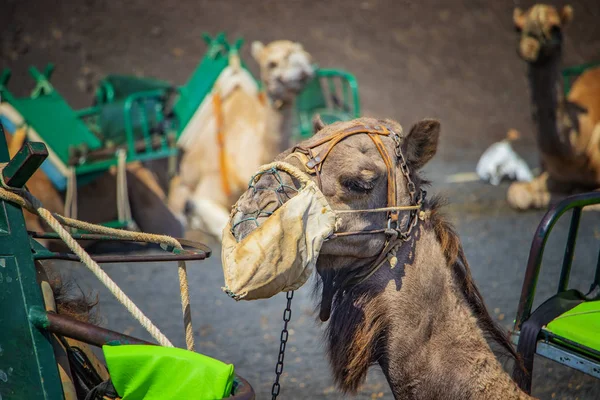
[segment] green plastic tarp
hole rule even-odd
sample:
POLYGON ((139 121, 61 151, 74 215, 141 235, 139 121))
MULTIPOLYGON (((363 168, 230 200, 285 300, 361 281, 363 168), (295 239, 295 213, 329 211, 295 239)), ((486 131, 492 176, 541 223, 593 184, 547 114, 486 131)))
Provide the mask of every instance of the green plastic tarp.
POLYGON ((547 325, 546 329, 558 336, 580 344, 596 351, 600 351, 600 301, 589 301, 580 304, 556 318, 547 325))
POLYGON ((106 345, 102 347, 112 382, 118 394, 125 400, 159 400, 174 399, 207 400, 223 399, 230 396, 234 378, 234 366, 200 354, 182 349, 148 345, 106 345))

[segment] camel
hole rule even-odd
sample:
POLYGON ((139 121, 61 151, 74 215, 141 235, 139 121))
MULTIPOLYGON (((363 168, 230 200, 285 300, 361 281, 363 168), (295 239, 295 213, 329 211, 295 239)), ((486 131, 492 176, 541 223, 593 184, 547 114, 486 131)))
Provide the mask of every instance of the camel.
POLYGON ((266 98, 259 89, 251 75, 241 67, 238 55, 232 54, 229 67, 221 74, 213 90, 207 97, 181 135, 178 144, 183 154, 179 167, 179 174, 170 182, 168 201, 169 207, 181 220, 192 228, 202 230, 219 239, 228 219, 230 207, 245 189, 252 171, 290 145, 292 133, 291 129, 295 97, 314 75, 310 56, 299 43, 281 40, 265 45, 258 41, 252 44, 252 54, 260 67, 262 84, 266 93, 266 98))
POLYGON ((542 173, 531 182, 515 182, 508 189, 507 198, 511 207, 521 210, 546 207, 557 199, 575 191, 594 190, 600 188, 600 68, 589 68, 575 80, 569 93, 565 99, 562 89, 561 67, 563 30, 573 19, 573 9, 569 6, 565 6, 559 10, 552 6, 538 4, 525 11, 518 8, 514 10, 513 21, 520 35, 518 50, 519 55, 527 64, 533 116, 536 128, 536 137, 541 156, 542 173))
MULTIPOLYGON (((345 394, 355 394, 365 380, 369 367, 377 363, 385 375, 395 399, 530 399, 518 387, 498 362, 486 339, 491 339, 517 359, 516 353, 503 329, 494 322, 473 279, 459 237, 441 213, 441 199, 427 199, 421 191, 428 183, 419 177, 419 170, 436 154, 440 125, 436 120, 423 120, 415 124, 407 135, 395 121, 362 118, 353 121, 336 123, 325 126, 319 120, 315 121, 315 136, 278 155, 275 160, 290 164, 318 185, 333 210, 339 210, 334 234, 322 244, 316 265, 323 292, 320 304, 321 321, 329 320, 326 336, 329 360, 336 385, 345 394), (420 213, 400 211, 397 228, 404 230, 405 238, 387 254, 391 241, 388 224, 393 219, 384 212, 363 212, 390 206, 390 182, 395 182, 391 197, 399 207, 421 203, 420 213), (371 136, 374 130, 395 132, 398 136, 380 136, 384 148, 382 152, 371 136), (354 131, 340 141, 324 139, 354 131), (312 158, 306 158, 306 149, 312 149, 312 158), (392 159, 388 162, 383 155, 384 151, 392 159)), ((295 195, 294 190, 276 191, 267 189, 275 187, 298 187, 298 180, 281 169, 277 178, 272 174, 262 174, 240 198, 232 212, 232 233, 238 242, 245 238, 283 204, 295 195)))

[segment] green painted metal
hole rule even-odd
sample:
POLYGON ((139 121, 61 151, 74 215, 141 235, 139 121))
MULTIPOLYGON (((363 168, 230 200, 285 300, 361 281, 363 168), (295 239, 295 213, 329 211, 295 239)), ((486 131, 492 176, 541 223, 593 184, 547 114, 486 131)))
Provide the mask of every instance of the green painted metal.
MULTIPOLYGON (((557 291, 559 294, 569 289, 569 278, 574 257, 575 246, 583 208, 594 205, 600 204, 600 192, 591 192, 568 197, 550 208, 544 216, 537 229, 532 242, 514 326, 513 340, 518 344, 522 325, 531 317, 536 289, 542 265, 545 246, 553 228, 560 218, 568 211, 572 211, 571 220, 557 291)), ((597 348, 597 319, 569 319, 567 326, 570 325, 568 330, 553 321, 544 328, 538 337, 538 348, 536 352, 559 363, 573 367, 587 373, 594 370, 596 375, 600 374, 600 353, 597 348), (551 350, 540 353, 540 349, 550 349, 548 346, 539 346, 543 343, 551 345, 551 350), (572 363, 574 359, 587 360, 585 364, 572 363), (588 324, 585 326, 573 326, 577 324, 588 324)), ((557 317, 562 318, 581 309, 589 310, 594 308, 592 303, 597 303, 600 290, 600 282, 598 278, 600 271, 600 255, 596 267, 596 276, 591 284, 589 292, 585 296, 587 302, 557 317)))
POLYGON ((47 157, 48 153, 46 146, 42 143, 36 142, 27 142, 15 155, 12 160, 8 163, 2 171, 2 177, 6 185, 18 188, 23 187, 27 181, 36 171, 47 157))
MULTIPOLYGON (((33 67, 29 71, 37 84, 28 98, 18 98, 11 93, 6 86, 10 77, 10 71, 6 69, 0 77, 0 92, 2 99, 12 105, 25 120, 25 124, 32 127, 65 165, 74 166, 79 181, 88 182, 96 178, 97 173, 90 177, 89 174, 103 172, 117 164, 116 150, 117 146, 126 145, 129 162, 157 159, 175 155, 178 151, 166 139, 161 141, 160 146, 152 146, 150 131, 163 121, 164 115, 162 107, 164 92, 159 90, 132 93, 126 97, 116 110, 122 128, 117 135, 107 135, 110 129, 103 129, 103 123, 115 119, 115 113, 111 114, 109 108, 114 106, 96 106, 77 111, 73 110, 48 81, 54 68, 51 64, 42 72, 33 67), (114 149, 113 153, 100 159, 91 160, 86 155, 107 149, 114 149), (134 145, 141 140, 145 145, 142 150, 134 145), (82 155, 74 158, 74 154, 82 155)), ((157 135, 167 135, 155 130, 157 135)))
POLYGON ((312 119, 316 114, 320 115, 324 123, 328 124, 339 121, 345 121, 360 117, 360 101, 357 81, 353 75, 345 71, 333 69, 317 69, 315 77, 304 89, 299 95, 296 101, 296 132, 301 140, 313 135, 312 119))
MULTIPOLYGON (((207 34, 202 35, 208 47, 206 52, 197 67, 184 85, 179 87, 167 82, 152 78, 118 75, 110 75, 100 82, 96 95, 97 103, 109 108, 109 104, 119 110, 124 106, 125 99, 132 96, 139 96, 141 92, 150 92, 156 100, 154 104, 155 110, 141 113, 142 123, 144 125, 143 117, 149 121, 150 128, 159 125, 151 121, 167 112, 165 104, 167 98, 173 95, 176 97, 171 111, 176 118, 170 122, 170 127, 179 135, 185 127, 204 99, 212 89, 221 72, 228 66, 230 54, 239 52, 243 44, 243 39, 238 39, 232 44, 228 42, 224 33, 220 33, 213 38, 207 34)), ((136 125, 127 118, 123 121, 113 118, 109 119, 110 127, 107 122, 101 122, 103 132, 120 132, 136 125)), ((248 69, 243 62, 242 67, 248 69)), ((125 110, 126 116, 131 114, 125 110)), ((142 131, 147 132, 147 128, 142 131)))
POLYGON ((572 84, 578 76, 588 69, 596 67, 600 67, 600 61, 594 62, 568 67, 562 70, 563 82, 563 88, 565 97, 570 91, 572 84))
MULTIPOLYGON (((47 334, 34 327, 29 321, 30 310, 44 310, 42 295, 36 280, 36 274, 23 215, 20 208, 5 201, 0 201, 0 327, 0 376, 0 396, 4 399, 11 399, 15 398, 36 400, 40 399, 51 400, 64 398, 52 346, 48 339, 47 334)), ((0 162, 9 162, 7 145, 3 134, 0 143, 0 162)), ((4 133, 0 125, 0 134, 4 133)))

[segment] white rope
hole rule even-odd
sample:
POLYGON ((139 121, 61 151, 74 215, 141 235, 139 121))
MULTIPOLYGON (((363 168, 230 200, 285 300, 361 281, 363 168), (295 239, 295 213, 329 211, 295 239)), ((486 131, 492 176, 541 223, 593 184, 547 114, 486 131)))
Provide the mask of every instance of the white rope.
MULTIPOLYGON (((27 191, 16 189, 7 190, 0 174, 0 198, 11 202, 39 215, 50 226, 81 261, 105 286, 131 314, 150 334, 161 345, 167 347, 175 347, 168 339, 103 270, 99 266, 69 233, 65 229, 62 225, 94 233, 109 235, 134 241, 152 243, 171 246, 182 250, 181 244, 175 239, 168 236, 120 230, 92 224, 66 217, 53 213, 42 207, 41 202, 27 191)), ((184 261, 178 261, 178 269, 180 281, 181 298, 184 321, 187 348, 191 351, 195 350, 189 300, 189 288, 188 284, 186 266, 184 261)))
POLYGON ((121 222, 130 222, 132 219, 128 193, 126 170, 126 165, 127 155, 125 149, 117 149, 117 159, 118 159, 116 176, 117 186, 117 204, 118 220, 121 222))
POLYGON ((67 181, 67 185, 65 197, 65 203, 64 208, 66 217, 76 219, 78 214, 77 203, 77 182, 75 168, 70 166, 68 170, 67 181))

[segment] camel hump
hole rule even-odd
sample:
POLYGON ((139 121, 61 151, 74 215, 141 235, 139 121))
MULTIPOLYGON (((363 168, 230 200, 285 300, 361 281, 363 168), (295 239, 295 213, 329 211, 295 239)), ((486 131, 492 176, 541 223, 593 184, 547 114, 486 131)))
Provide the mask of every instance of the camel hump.
POLYGON ((596 68, 591 68, 582 73, 575 81, 568 95, 568 99, 569 101, 577 104, 588 111, 589 116, 593 123, 600 122, 600 67, 594 67, 596 68))

